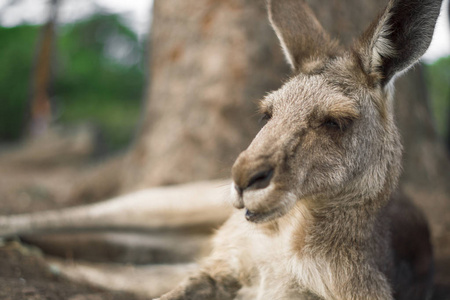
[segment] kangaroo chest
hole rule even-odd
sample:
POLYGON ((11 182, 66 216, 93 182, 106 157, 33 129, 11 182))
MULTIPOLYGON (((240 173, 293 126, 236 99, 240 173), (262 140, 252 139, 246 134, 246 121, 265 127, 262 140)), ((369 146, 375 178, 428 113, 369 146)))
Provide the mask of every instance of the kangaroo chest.
MULTIPOLYGON (((259 228, 250 224, 247 231, 244 235, 246 240, 245 243, 239 242, 243 250, 240 260, 245 265, 244 269, 249 280, 249 284, 243 287, 236 299, 243 300, 257 299, 258 300, 266 299, 281 300, 299 299, 312 300, 321 298, 312 293, 309 287, 313 286, 317 288, 326 289, 326 284, 322 275, 323 270, 320 270, 316 260, 309 259, 308 257, 303 255, 302 250, 304 246, 304 236, 302 220, 297 220, 294 227, 293 224, 280 224, 280 228, 272 231, 266 228, 259 228)), ((321 269, 325 267, 326 263, 322 263, 321 269)))

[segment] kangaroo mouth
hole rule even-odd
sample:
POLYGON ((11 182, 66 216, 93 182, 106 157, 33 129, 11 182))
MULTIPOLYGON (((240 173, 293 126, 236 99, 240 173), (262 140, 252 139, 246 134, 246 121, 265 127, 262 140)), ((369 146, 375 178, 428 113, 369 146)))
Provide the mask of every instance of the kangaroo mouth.
POLYGON ((274 220, 283 216, 292 209, 297 201, 297 196, 289 191, 276 188, 272 183, 268 188, 246 191, 243 195, 239 195, 235 190, 235 202, 234 204, 236 208, 240 209, 244 208, 246 220, 253 223, 262 223, 274 220))
POLYGON ((284 213, 278 209, 273 209, 266 212, 253 212, 251 211, 246 208, 245 211, 245 217, 247 221, 254 223, 262 223, 270 221, 278 218, 284 215, 284 213))

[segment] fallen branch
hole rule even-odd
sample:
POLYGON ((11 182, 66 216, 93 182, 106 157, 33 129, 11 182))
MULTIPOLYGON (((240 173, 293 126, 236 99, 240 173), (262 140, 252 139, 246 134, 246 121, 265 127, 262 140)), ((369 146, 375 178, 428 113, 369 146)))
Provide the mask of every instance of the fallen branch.
POLYGON ((220 225, 228 218, 232 209, 228 203, 229 191, 229 180, 222 180, 218 181, 206 181, 174 186, 147 189, 114 198, 103 202, 58 210, 0 217, 0 236, 9 236, 44 232, 65 231, 118 230, 147 230, 156 231, 163 230, 184 229, 209 230, 220 225))

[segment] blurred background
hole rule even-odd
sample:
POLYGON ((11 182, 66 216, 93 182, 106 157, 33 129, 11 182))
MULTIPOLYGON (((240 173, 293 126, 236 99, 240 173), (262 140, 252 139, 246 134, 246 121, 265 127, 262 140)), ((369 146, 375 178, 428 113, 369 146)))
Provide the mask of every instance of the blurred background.
MULTIPOLYGON (((149 54, 148 37, 151 21, 152 0, 119 1, 97 0, 60 0, 56 1, 0 0, 0 41, 1 45, 0 66, 2 76, 0 82, 0 142, 3 147, 19 142, 28 135, 39 134, 50 125, 60 125, 66 127, 83 124, 87 124, 97 132, 99 140, 97 146, 102 154, 123 150, 132 140, 140 115, 148 70, 146 62, 149 54)), ((449 107, 448 100, 450 40, 448 16, 444 11, 440 19, 432 44, 423 59, 432 108, 439 134, 449 143, 449 107)))
MULTIPOLYGON (((229 177, 230 168, 237 154, 246 147, 259 128, 255 102, 269 91, 278 88, 289 73, 275 36, 268 24, 263 1, 177 0, 132 0, 0 0, 0 215, 10 215, 87 204, 148 187, 229 177)), ((397 115, 405 146, 404 169, 401 186, 426 213, 431 223, 440 268, 437 300, 450 296, 450 111, 450 10, 448 0, 444 4, 432 44, 420 64, 397 83, 397 115)), ((153 242, 137 247, 135 239, 120 239, 111 247, 111 236, 88 235, 16 237, 0 250, 0 298, 13 299, 92 299, 89 295, 105 299, 129 299, 145 297, 145 292, 134 293, 133 286, 114 292, 77 284, 57 276, 62 271, 49 268, 43 253, 70 260, 144 265, 191 261, 199 254, 186 254, 183 258, 155 255, 153 242)), ((387 2, 372 0, 318 0, 309 2, 324 27, 347 46, 387 2)), ((202 240, 192 247, 193 253, 204 244, 202 240)))
POLYGON ((151 1, 131 1, 126 4, 122 1, 67 1, 0 1, 1 74, 0 141, 4 145, 20 142, 26 135, 38 135, 51 125, 60 125, 66 127, 87 123, 98 132, 103 153, 107 153, 124 149, 133 136, 139 117, 145 82, 146 67, 145 62, 147 34, 149 28, 151 11, 151 1))

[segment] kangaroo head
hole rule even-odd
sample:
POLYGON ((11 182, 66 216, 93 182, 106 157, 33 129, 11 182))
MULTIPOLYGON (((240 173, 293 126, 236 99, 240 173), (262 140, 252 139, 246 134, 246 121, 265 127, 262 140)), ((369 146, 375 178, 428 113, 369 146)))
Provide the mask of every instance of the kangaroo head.
POLYGON ((382 14, 369 27, 350 49, 345 50, 330 39, 303 0, 269 0, 269 18, 295 75, 278 90, 269 94, 261 101, 260 110, 267 122, 246 150, 240 154, 232 169, 234 204, 237 208, 246 208, 246 219, 255 222, 263 222, 275 219, 289 212, 299 200, 309 206, 373 204, 378 207, 384 205, 392 188, 396 183, 400 171, 401 147, 393 116, 393 108, 390 90, 395 77, 409 68, 422 56, 430 43, 441 0, 391 0, 382 14))

